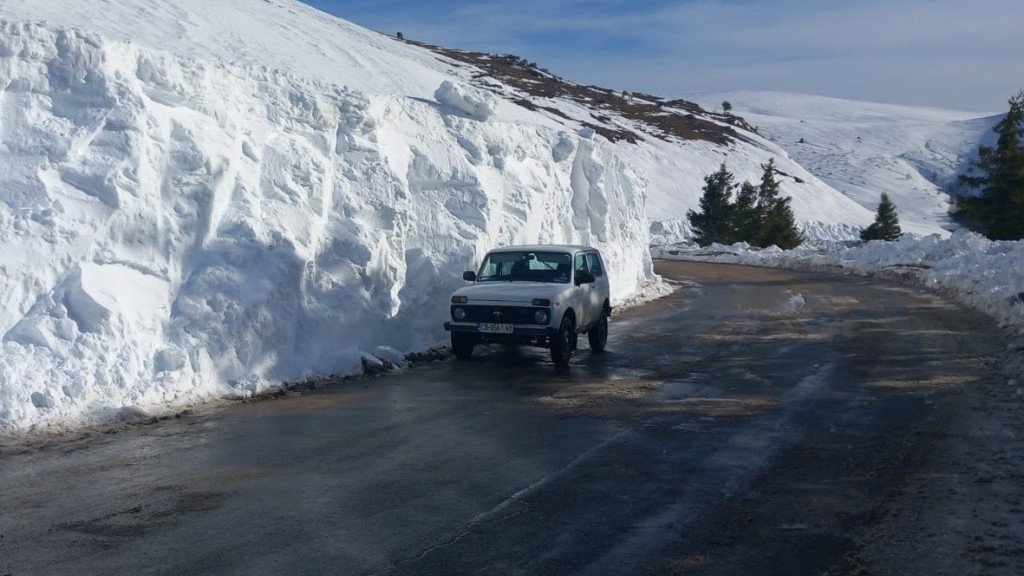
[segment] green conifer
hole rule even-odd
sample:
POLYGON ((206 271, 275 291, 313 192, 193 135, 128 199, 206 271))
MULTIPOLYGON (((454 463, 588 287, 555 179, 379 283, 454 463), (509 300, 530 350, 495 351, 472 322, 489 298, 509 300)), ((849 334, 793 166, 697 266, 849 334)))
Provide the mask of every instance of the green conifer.
POLYGON ((794 214, 790 205, 791 198, 781 198, 780 185, 775 176, 777 171, 774 165, 774 159, 770 159, 767 164, 762 165, 763 171, 762 178, 758 191, 758 211, 762 219, 762 223, 759 234, 751 243, 758 246, 765 247, 774 245, 784 249, 794 248, 803 242, 796 224, 794 214))
POLYGON ((860 236, 863 241, 877 240, 892 241, 898 240, 902 235, 902 233, 895 207, 888 194, 882 193, 881 200, 876 213, 875 222, 866 228, 861 230, 860 236))
POLYGON ((733 213, 734 217, 734 227, 737 240, 745 241, 751 244, 756 244, 760 234, 764 217, 759 209, 757 188, 749 182, 742 182, 733 213))
POLYGON ((735 237, 735 231, 733 223, 733 215, 734 207, 731 203, 731 198, 735 186, 732 175, 723 163, 717 172, 705 177, 705 184, 699 206, 700 212, 688 211, 687 216, 695 235, 696 242, 701 246, 707 246, 713 243, 729 244, 733 242, 735 237))
POLYGON ((995 148, 980 146, 977 167, 985 175, 979 176, 961 176, 962 181, 973 187, 981 187, 980 197, 961 199, 957 215, 967 226, 993 239, 1012 240, 1024 238, 1024 141, 1024 90, 1009 100, 1009 112, 993 129, 999 136, 995 148))

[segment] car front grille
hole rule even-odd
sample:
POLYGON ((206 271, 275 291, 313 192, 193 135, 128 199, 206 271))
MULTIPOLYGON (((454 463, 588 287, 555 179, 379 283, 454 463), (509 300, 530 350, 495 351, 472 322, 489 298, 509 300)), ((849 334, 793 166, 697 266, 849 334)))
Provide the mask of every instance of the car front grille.
POLYGON ((483 306, 465 305, 463 306, 452 306, 452 308, 461 307, 466 311, 466 318, 460 322, 475 322, 510 324, 537 324, 534 316, 536 311, 544 308, 507 306, 483 306))

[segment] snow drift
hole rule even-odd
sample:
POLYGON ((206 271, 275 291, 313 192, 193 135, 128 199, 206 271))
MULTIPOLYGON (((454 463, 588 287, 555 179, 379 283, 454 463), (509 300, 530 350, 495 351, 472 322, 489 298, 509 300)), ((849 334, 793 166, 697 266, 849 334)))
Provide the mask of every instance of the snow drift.
POLYGON ((653 276, 649 254, 643 190, 629 166, 603 145, 563 130, 493 117, 486 123, 421 99, 368 93, 263 67, 177 56, 70 28, 6 21, 0 23, 0 283, 5 298, 0 306, 0 427, 13 429, 106 416, 125 408, 176 405, 211 398, 251 395, 278 381, 312 375, 358 372, 362 354, 384 345, 408 351, 441 343, 447 294, 462 283, 460 274, 492 246, 524 242, 569 242, 594 244, 606 252, 617 300, 632 295, 653 276))

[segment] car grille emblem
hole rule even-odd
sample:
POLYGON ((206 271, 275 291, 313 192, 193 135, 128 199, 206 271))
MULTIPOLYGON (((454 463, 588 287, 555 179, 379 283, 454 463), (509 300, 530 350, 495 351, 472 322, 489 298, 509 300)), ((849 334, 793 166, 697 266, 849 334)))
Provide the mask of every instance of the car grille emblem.
POLYGON ((502 312, 498 311, 493 312, 494 319, 501 319, 503 315, 502 312))

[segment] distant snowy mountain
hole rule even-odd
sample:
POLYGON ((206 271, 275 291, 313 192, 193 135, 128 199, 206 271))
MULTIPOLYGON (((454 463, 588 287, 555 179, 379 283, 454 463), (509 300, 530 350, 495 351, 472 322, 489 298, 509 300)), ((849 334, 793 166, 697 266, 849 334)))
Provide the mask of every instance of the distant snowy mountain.
POLYGON ((975 157, 978 144, 993 139, 991 129, 1001 117, 975 113, 872 103, 817 96, 769 92, 695 93, 687 97, 713 110, 727 100, 734 106, 733 111, 757 127, 760 134, 781 147, 797 162, 828 184, 872 211, 877 207, 881 193, 887 192, 898 206, 904 231, 925 235, 935 233, 945 235, 954 227, 949 220, 950 191, 957 188, 957 177, 975 157))
POLYGON ((569 83, 513 59, 498 67, 490 56, 440 50, 390 39, 290 0, 0 0, 0 292, 0 429, 16 430, 115 415, 121 411, 256 394, 282 380, 358 371, 365 356, 394 357, 443 342, 447 295, 489 247, 526 242, 585 242, 603 249, 612 274, 614 299, 621 303, 655 280, 648 250, 652 229, 663 239, 686 237, 685 212, 697 204, 703 177, 725 161, 741 180, 759 178, 761 164, 774 157, 808 238, 849 239, 873 214, 790 160, 783 148, 746 129, 737 119, 706 112, 687 102, 619 94, 569 83))

